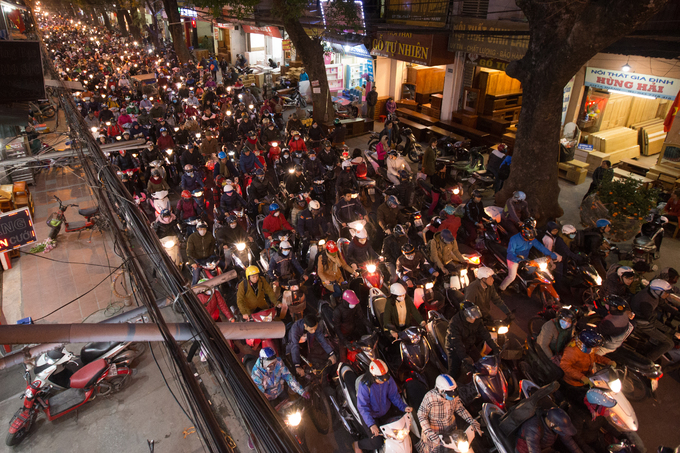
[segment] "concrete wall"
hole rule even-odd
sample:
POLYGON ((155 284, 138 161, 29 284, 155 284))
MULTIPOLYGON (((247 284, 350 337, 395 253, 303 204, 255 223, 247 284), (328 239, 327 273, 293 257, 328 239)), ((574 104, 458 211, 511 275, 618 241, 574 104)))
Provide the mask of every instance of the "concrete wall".
POLYGON ((238 30, 227 30, 230 34, 231 56, 231 64, 235 63, 236 59, 236 55, 237 53, 241 54, 246 52, 246 37, 241 26, 240 25, 238 30))
POLYGON ((496 20, 500 19, 507 20, 517 20, 522 21, 526 20, 524 14, 516 4, 514 0, 491 0, 489 3, 487 19, 492 20, 496 20))

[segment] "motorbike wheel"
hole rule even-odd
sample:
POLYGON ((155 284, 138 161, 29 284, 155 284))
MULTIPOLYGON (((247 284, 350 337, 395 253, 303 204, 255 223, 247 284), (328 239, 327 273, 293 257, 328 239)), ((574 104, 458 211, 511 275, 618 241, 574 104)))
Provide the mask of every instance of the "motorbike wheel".
POLYGON ((409 159, 411 162, 416 163, 420 162, 423 156, 419 156, 414 147, 411 147, 407 155, 409 159))
POLYGON ((624 434, 628 439, 635 447, 637 451, 644 451, 645 449, 644 444, 637 432, 633 431, 624 434))
POLYGON ((130 375, 119 375, 113 377, 109 379, 106 379, 100 383, 98 390, 98 396, 108 397, 118 392, 124 388, 128 384, 130 375))
POLYGON ((304 97, 305 96, 300 95, 299 98, 299 106, 303 108, 306 107, 307 103, 304 97))
MULTIPOLYGON (((34 424, 37 417, 37 412, 33 412, 30 417, 26 424, 20 429, 13 433, 8 433, 6 437, 6 445, 12 447, 20 444, 26 437, 30 432, 34 424)), ((24 408, 20 408, 13 417, 10 421, 10 426, 14 421, 24 410, 24 408)))
POLYGON ((55 241, 61 229, 61 224, 63 222, 60 222, 60 224, 56 227, 52 227, 48 236, 51 239, 55 241))
POLYGON ((599 287, 588 287, 583 291, 582 296, 582 301, 584 305, 592 305, 595 300, 598 299, 599 295, 599 287))
POLYGON ((310 399, 311 403, 311 408, 310 417, 317 430, 321 434, 327 434, 331 428, 332 422, 332 414, 328 398, 320 387, 316 387, 312 390, 310 399))
POLYGON ((135 360, 146 352, 147 347, 147 343, 143 342, 136 342, 130 344, 128 348, 122 353, 120 355, 113 358, 114 363, 117 363, 121 361, 125 361, 129 365, 135 360))
POLYGON ((640 377, 636 374, 629 371, 624 379, 622 379, 622 391, 627 398, 631 401, 642 401, 648 397, 648 392, 647 387, 640 377))
POLYGON ((540 299, 543 305, 543 308, 550 307, 554 305, 554 304, 558 304, 559 306, 559 301, 554 298, 553 296, 548 293, 544 291, 540 291, 540 299))
POLYGON ((45 118, 49 119, 54 117, 56 115, 56 111, 54 107, 47 107, 46 109, 42 110, 42 114, 44 117, 45 118))

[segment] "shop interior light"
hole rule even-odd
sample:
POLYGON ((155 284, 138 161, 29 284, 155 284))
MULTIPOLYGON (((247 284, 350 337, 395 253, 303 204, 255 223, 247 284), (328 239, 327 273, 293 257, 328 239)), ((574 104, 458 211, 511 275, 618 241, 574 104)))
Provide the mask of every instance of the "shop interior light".
POLYGON ((621 70, 624 72, 628 72, 632 69, 630 65, 628 64, 629 62, 629 57, 627 61, 622 67, 621 70))
POLYGON ((639 94, 616 90, 608 89, 609 93, 621 94, 648 99, 655 99, 655 97, 653 96, 639 94))

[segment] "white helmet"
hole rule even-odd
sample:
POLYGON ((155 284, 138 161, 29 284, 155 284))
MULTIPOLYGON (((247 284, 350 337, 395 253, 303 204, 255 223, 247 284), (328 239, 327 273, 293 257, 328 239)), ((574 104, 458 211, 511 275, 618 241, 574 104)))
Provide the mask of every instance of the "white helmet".
POLYGON ((634 271, 631 267, 625 266, 620 266, 617 270, 617 275, 621 278, 625 277, 628 278, 634 277, 634 271))
POLYGON ((360 239, 364 239, 367 238, 367 233, 365 228, 363 228, 356 233, 356 237, 360 239))
POLYGON ((477 278, 482 279, 484 279, 492 276, 496 273, 492 270, 493 269, 483 266, 477 269, 477 278))
POLYGON ((318 201, 314 200, 312 200, 311 202, 310 200, 309 207, 311 209, 316 210, 320 209, 320 204, 318 201))
POLYGON ((282 241, 280 244, 280 248, 283 249, 291 249, 291 244, 287 241, 282 241))
POLYGON ((342 169, 345 169, 351 167, 352 164, 351 163, 349 160, 346 160, 342 162, 342 169))
POLYGON ((520 201, 524 201, 526 199, 526 195, 524 192, 520 191, 515 191, 513 194, 513 198, 516 200, 520 201))
POLYGON ((562 233, 566 235, 573 234, 574 234, 578 231, 576 229, 573 225, 567 224, 562 227, 562 233))
POLYGON ((669 221, 667 217, 665 216, 660 216, 659 221, 663 224, 667 223, 669 221))
POLYGON ((390 290, 391 294, 397 296, 401 296, 406 294, 406 291, 403 285, 399 283, 395 283, 390 286, 390 290))
POLYGON ((672 287, 667 281, 660 279, 653 279, 649 285, 649 289, 657 293, 657 297, 660 297, 662 293, 671 291, 672 287))
POLYGON ((435 387, 441 393, 455 390, 458 387, 455 381, 450 375, 446 374, 441 374, 436 378, 435 387))
POLYGON ((234 191, 234 189, 232 185, 226 184, 228 185, 225 185, 223 190, 224 190, 225 193, 228 192, 234 191))
POLYGON ((371 374, 376 377, 387 376, 389 377, 389 370, 385 362, 379 359, 375 359, 370 363, 369 370, 371 374))

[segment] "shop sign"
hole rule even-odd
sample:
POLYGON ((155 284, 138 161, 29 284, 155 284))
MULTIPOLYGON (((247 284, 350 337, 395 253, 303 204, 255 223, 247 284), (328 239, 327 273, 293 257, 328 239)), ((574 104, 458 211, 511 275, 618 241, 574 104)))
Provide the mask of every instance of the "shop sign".
POLYGON ((224 29, 233 29, 235 28, 234 24, 222 23, 216 23, 216 27, 224 29))
POLYGON ((620 91, 633 94, 649 96, 662 99, 674 100, 680 90, 680 80, 671 78, 643 74, 635 73, 628 73, 620 71, 597 68, 586 67, 585 85, 597 88, 620 91))
POLYGON ((213 30, 214 35, 213 36, 216 41, 219 41, 220 37, 220 32, 218 27, 214 27, 213 30))
POLYGON ((4 252, 18 248, 36 242, 36 235, 34 227, 28 207, 19 209, 0 215, 0 252, 4 252))
POLYGON ((449 42, 449 51, 457 51, 480 55, 489 58, 510 61, 521 59, 527 51, 529 42, 528 27, 527 23, 493 20, 489 20, 458 16, 454 18, 453 29, 449 42), (483 31, 504 32, 527 32, 527 35, 486 35, 479 33, 465 33, 470 31, 478 32, 483 31))
POLYGON ((365 46, 363 44, 356 46, 343 45, 343 49, 345 54, 355 56, 360 58, 369 59, 371 58, 371 54, 367 50, 365 46))
POLYGON ((188 17, 197 18, 197 12, 194 10, 189 9, 185 8, 179 8, 180 14, 180 16, 188 17))
POLYGON ((243 25, 244 32, 247 33, 261 34, 277 38, 282 38, 278 27, 267 26, 261 27, 243 25))
POLYGON ((433 35, 420 35, 408 33, 386 34, 379 33, 373 41, 371 55, 387 57, 403 61, 425 65, 429 65, 432 58, 432 49, 433 35))
POLYGON ((497 70, 505 71, 509 63, 510 62, 493 58, 482 58, 477 54, 472 54, 468 53, 467 55, 466 61, 471 64, 481 67, 497 70))
POLYGON ((388 22, 417 26, 434 27, 445 27, 448 10, 449 0, 388 0, 385 12, 385 17, 388 22))
POLYGON ((290 51, 291 49, 291 41, 287 39, 283 39, 285 40, 282 40, 282 50, 285 51, 290 51))

